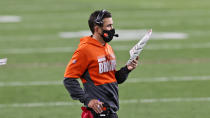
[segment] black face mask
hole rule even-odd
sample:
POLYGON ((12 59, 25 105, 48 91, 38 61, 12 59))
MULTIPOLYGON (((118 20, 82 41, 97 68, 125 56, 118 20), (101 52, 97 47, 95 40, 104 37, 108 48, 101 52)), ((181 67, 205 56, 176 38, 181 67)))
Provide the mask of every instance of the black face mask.
POLYGON ((102 34, 101 35, 104 41, 106 42, 110 42, 113 38, 113 36, 119 37, 118 36, 118 34, 115 34, 115 29, 111 29, 113 30, 103 30, 102 34))

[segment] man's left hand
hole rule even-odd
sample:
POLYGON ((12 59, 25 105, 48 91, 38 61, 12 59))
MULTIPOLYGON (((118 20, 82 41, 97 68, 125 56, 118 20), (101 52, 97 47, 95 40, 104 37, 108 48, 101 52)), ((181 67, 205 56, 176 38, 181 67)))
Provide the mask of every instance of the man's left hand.
POLYGON ((127 65, 128 70, 130 70, 130 71, 136 68, 138 64, 138 61, 139 57, 138 57, 130 63, 128 64, 127 65))

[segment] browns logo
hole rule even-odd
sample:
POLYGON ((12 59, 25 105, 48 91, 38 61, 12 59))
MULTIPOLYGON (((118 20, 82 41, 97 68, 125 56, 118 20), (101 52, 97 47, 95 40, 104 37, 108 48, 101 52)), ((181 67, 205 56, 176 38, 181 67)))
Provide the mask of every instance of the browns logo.
POLYGON ((104 56, 103 58, 99 58, 98 60, 99 68, 99 72, 100 74, 105 72, 114 71, 116 68, 116 60, 106 60, 106 59, 104 56))

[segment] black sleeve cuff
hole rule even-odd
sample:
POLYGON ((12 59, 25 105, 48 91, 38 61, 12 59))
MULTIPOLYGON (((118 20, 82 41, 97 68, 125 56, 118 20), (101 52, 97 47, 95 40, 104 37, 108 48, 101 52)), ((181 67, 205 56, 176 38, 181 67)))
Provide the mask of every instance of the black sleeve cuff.
POLYGON ((94 99, 90 97, 89 98, 88 94, 84 94, 84 96, 83 97, 79 99, 81 103, 84 103, 85 105, 89 105, 87 104, 91 101, 90 100, 94 99))
POLYGON ((121 68, 122 70, 123 68, 124 73, 130 74, 129 73, 132 71, 128 69, 127 66, 127 65, 121 68))
POLYGON ((128 70, 127 65, 123 67, 121 69, 115 73, 115 76, 119 85, 120 84, 122 83, 127 79, 128 75, 131 71, 132 70, 128 70))

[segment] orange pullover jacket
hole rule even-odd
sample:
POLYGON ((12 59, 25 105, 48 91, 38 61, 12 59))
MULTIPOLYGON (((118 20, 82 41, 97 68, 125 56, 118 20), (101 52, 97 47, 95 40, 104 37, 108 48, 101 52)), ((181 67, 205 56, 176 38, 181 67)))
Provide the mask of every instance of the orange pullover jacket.
POLYGON ((80 39, 80 43, 78 46, 66 68, 64 76, 64 85, 70 94, 73 99, 77 99, 81 102, 87 105, 91 99, 96 99, 100 100, 100 101, 108 104, 111 108, 111 112, 114 113, 119 109, 118 90, 118 84, 119 84, 125 81, 130 71, 127 68, 127 66, 123 67, 118 71, 116 71, 116 60, 114 52, 111 46, 107 43, 103 46, 100 42, 90 36, 88 36, 80 39), (79 82, 75 79, 81 78, 84 87, 83 90, 80 86, 79 82))

